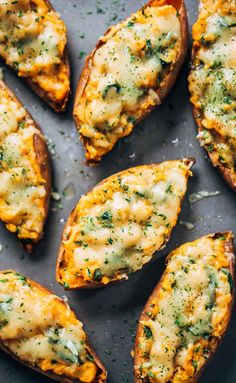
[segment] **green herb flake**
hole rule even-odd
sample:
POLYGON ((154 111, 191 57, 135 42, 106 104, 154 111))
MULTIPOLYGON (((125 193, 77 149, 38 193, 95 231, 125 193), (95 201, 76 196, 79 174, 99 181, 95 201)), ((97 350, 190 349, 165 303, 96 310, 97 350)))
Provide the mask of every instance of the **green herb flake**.
POLYGON ((98 216, 99 222, 100 220, 103 227, 111 228, 113 227, 112 220, 113 217, 111 212, 109 210, 105 211, 99 218, 98 216))
POLYGON ((221 270, 226 276, 227 274, 228 280, 228 284, 229 282, 231 293, 234 287, 234 284, 232 276, 229 270, 225 268, 222 268, 221 270))
POLYGON ((80 51, 78 57, 79 60, 83 58, 86 54, 84 51, 80 51))
POLYGON ((129 28, 132 28, 134 26, 134 22, 133 21, 129 21, 127 24, 128 29, 129 28))
POLYGON ((97 268, 94 272, 94 280, 99 281, 101 281, 102 277, 102 274, 101 269, 97 268))
POLYGON ((167 194, 172 194, 173 192, 173 186, 170 184, 165 191, 167 194))
POLYGON ((144 333, 147 339, 149 339, 153 337, 153 335, 152 331, 148 326, 144 325, 143 327, 144 333))
POLYGON ((198 362, 194 360, 193 359, 192 364, 195 370, 196 371, 198 367, 198 362))
POLYGON ((119 94, 121 91, 121 85, 117 82, 116 82, 112 84, 108 84, 103 91, 102 94, 103 99, 105 99, 106 98, 108 93, 110 89, 114 88, 115 89, 117 94, 119 94))

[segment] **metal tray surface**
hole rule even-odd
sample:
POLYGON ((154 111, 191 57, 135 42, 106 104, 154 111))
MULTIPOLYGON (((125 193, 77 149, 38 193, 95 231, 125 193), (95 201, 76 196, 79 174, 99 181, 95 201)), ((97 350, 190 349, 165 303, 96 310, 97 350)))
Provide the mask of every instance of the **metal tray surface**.
MULTIPOLYGON (((60 296, 66 295, 70 303, 82 321, 96 351, 108 370, 108 383, 129 383, 133 381, 132 372, 133 364, 131 353, 133 348, 137 321, 146 301, 163 272, 166 254, 177 246, 207 233, 228 230, 236 231, 235 215, 236 211, 235 196, 208 160, 205 151, 201 149, 196 138, 197 131, 193 118, 187 90, 188 57, 173 90, 165 102, 134 130, 130 136, 120 141, 113 151, 105 157, 99 166, 90 168, 84 164, 84 153, 72 119, 72 108, 76 85, 82 70, 84 55, 93 48, 98 38, 111 25, 126 17, 141 6, 145 2, 137 0, 130 1, 120 0, 53 0, 52 4, 61 14, 67 25, 72 74, 72 93, 66 114, 56 114, 30 90, 8 68, 4 68, 5 80, 32 114, 48 138, 52 157, 54 190, 62 194, 66 190, 66 198, 62 197, 61 201, 52 201, 44 238, 32 255, 27 255, 21 248, 18 241, 1 225, 0 243, 2 248, 0 255, 0 269, 13 268, 51 289, 60 296), (194 156, 197 162, 193 169, 194 176, 189 182, 189 190, 182 207, 180 220, 193 223, 194 227, 191 231, 178 224, 174 230, 167 246, 156 259, 125 282, 103 289, 92 291, 67 292, 55 282, 55 264, 64 222, 80 196, 105 177, 132 166, 171 159, 176 159, 183 156, 194 156), (202 190, 219 191, 219 195, 201 200, 191 206, 188 200, 188 195, 202 190)), ((231 383, 236 381, 236 316, 235 311, 228 332, 214 359, 206 369, 199 382, 206 383, 231 383)), ((16 362, 1 352, 0 357, 0 383, 50 383, 51 380, 36 373, 16 362)), ((194 0, 186 0, 190 28, 197 17, 198 2, 194 0)))

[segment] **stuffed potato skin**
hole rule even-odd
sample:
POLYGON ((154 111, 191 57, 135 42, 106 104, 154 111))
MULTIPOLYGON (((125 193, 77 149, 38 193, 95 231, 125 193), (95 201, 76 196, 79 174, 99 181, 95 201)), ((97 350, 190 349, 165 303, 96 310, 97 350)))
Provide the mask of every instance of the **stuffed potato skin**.
POLYGON ((235 111, 236 67, 235 48, 234 50, 236 31, 236 6, 234 1, 222 1, 202 0, 200 4, 199 13, 199 17, 193 28, 193 35, 192 62, 191 71, 189 77, 189 87, 193 109, 194 118, 198 127, 198 137, 201 146, 206 149, 213 165, 217 168, 225 180, 232 189, 236 192, 236 149, 235 122, 236 115, 235 111))
POLYGON ((0 25, 1 29, 0 38, 0 56, 6 63, 17 72, 18 76, 24 78, 27 84, 33 89, 35 93, 50 105, 55 111, 60 112, 65 110, 70 91, 70 68, 66 46, 67 41, 66 34, 66 28, 58 13, 56 13, 48 0, 27 0, 12 1, 8 0, 0 3, 0 25))
MULTIPOLYGON (((99 40, 94 50, 87 57, 77 88, 74 106, 74 119, 82 141, 84 145, 87 163, 91 165, 98 163, 105 154, 109 152, 120 138, 130 134, 136 124, 146 116, 165 99, 175 82, 177 76, 186 56, 188 36, 187 18, 184 1, 180 0, 150 0, 142 9, 120 24, 109 29, 99 40), (108 45, 127 29, 130 34, 137 17, 141 17, 141 25, 145 25, 145 19, 153 18, 157 11, 157 24, 159 15, 162 24, 164 18, 170 29, 174 23, 178 35, 176 39, 175 32, 167 34, 166 27, 161 26, 165 32, 160 36, 172 36, 169 45, 173 44, 173 48, 168 51, 168 43, 163 42, 163 47, 167 44, 167 48, 153 47, 155 38, 161 40, 157 32, 157 26, 153 23, 153 33, 146 37, 146 41, 131 35, 131 41, 125 41, 130 55, 126 64, 122 63, 123 58, 119 56, 123 47, 117 46, 117 72, 110 75, 109 68, 105 70, 106 58, 104 64, 99 57, 107 49, 113 52, 113 47, 108 45), (93 86, 95 67, 107 74, 100 78, 101 86, 93 86), (166 48, 166 57, 160 58, 161 66, 157 71, 157 64, 153 65, 158 49, 163 52, 166 48), (134 84, 130 87, 126 83, 126 78, 121 77, 121 86, 117 78, 120 67, 129 72, 126 76, 129 84, 134 84), (134 76, 138 66, 145 75, 137 72, 138 80, 130 77, 132 72, 134 76), (147 57, 150 63, 142 68, 143 56, 147 57), (120 101, 117 97, 123 97, 121 104, 121 110, 115 110, 120 101), (114 100, 112 107, 106 105, 107 100, 114 100), (93 116, 93 111, 100 110, 101 103, 101 113, 93 116), (99 106, 93 105, 94 99, 98 99, 99 106), (91 100, 91 112, 87 111, 91 100), (107 119, 105 121, 106 110, 109 111, 107 119), (168 17, 172 18, 168 23, 168 17), (129 69, 129 65, 134 66, 129 69), (154 78, 148 80, 150 76, 154 78), (140 80, 143 75, 144 79, 140 80)), ((113 57, 109 57, 109 52, 104 56, 112 61, 113 57)))
POLYGON ((227 329, 231 315, 235 292, 235 279, 234 270, 235 258, 233 244, 233 234, 228 232, 209 235, 183 245, 171 252, 167 258, 167 265, 163 275, 147 302, 139 320, 136 337, 134 361, 134 383, 171 383, 196 383, 204 369, 214 355, 227 329), (194 304, 190 302, 187 310, 187 298, 200 291, 199 295, 194 297, 194 304), (192 274, 189 289, 185 286, 188 273, 192 274), (214 314, 208 318, 202 319, 201 315, 211 312, 214 306, 214 314), (163 302, 169 293, 168 299, 170 310, 168 311, 163 302), (176 294, 180 300, 173 305, 172 297, 176 294), (198 273, 198 261, 205 269, 198 273), (204 280, 207 269, 209 273, 208 280, 204 280), (183 269, 182 282, 178 277, 183 269), (179 339, 172 339, 173 331, 179 339), (181 305, 179 312, 175 311, 178 304, 181 305), (156 342, 156 354, 154 354, 154 346, 156 342), (169 349, 168 338, 172 345, 169 349), (173 351, 173 355, 168 359, 169 354, 173 351), (167 317, 168 325, 164 325, 167 317), (163 336, 167 328, 167 336, 163 336), (178 342, 183 343, 182 349, 178 342), (172 295, 172 289, 177 291, 172 295), (162 314, 162 322, 159 319, 162 314), (182 284, 183 290, 179 289, 182 284), (155 321, 157 321, 155 330, 155 321), (158 327, 161 322, 161 328, 158 327), (203 337, 200 332, 204 333, 203 337))
POLYGON ((86 334, 83 329, 83 325, 78 319, 67 303, 39 284, 29 279, 13 270, 0 271, 1 284, 0 293, 1 304, 0 321, 0 348, 13 358, 30 368, 56 381, 63 383, 105 383, 107 378, 107 372, 90 345, 86 334), (20 311, 22 316, 17 316, 20 311), (23 326, 21 321, 25 321, 23 326), (50 357, 55 358, 50 361, 50 357))
POLYGON ((56 275, 57 281, 67 289, 97 288, 128 279, 129 274, 141 269, 144 265, 151 260, 155 252, 163 248, 169 239, 171 232, 177 221, 178 215, 181 209, 181 203, 186 191, 188 178, 192 174, 190 170, 194 162, 194 159, 185 159, 162 162, 164 163, 140 166, 126 170, 111 176, 100 183, 86 195, 82 197, 69 217, 64 230, 58 256, 56 275))
POLYGON ((0 218, 5 224, 9 231, 15 233, 20 240, 27 251, 31 252, 35 244, 40 240, 43 235, 43 228, 48 214, 51 192, 51 163, 45 140, 37 124, 21 103, 3 81, 0 81, 0 98, 1 102, 0 115, 0 169, 1 179, 0 202, 0 218), (27 190, 30 194, 27 197, 27 190))

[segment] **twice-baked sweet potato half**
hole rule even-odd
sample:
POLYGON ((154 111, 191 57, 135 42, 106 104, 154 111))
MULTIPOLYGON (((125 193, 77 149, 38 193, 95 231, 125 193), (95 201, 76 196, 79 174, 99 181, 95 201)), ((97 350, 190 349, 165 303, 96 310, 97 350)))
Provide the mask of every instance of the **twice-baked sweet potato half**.
POLYGON ((145 165, 132 168, 111 176, 100 183, 86 195, 81 198, 69 218, 65 227, 59 252, 56 277, 58 282, 68 289, 101 287, 113 282, 128 279, 128 275, 140 269, 151 260, 155 252, 163 248, 167 242, 173 228, 176 224, 181 207, 181 201, 185 194, 193 160, 189 159, 167 161, 160 164, 145 165))
POLYGON ((43 228, 48 212, 51 190, 51 173, 50 160, 45 140, 39 128, 28 112, 16 97, 5 84, 4 82, 0 81, 0 184, 0 220, 4 222, 8 230, 16 234, 28 251, 32 250, 33 245, 39 241, 43 234, 43 228))
POLYGON ((211 160, 213 165, 218 168, 220 172, 231 188, 236 192, 236 48, 236 4, 235 0, 201 0, 200 7, 199 17, 193 29, 192 69, 189 78, 189 88, 193 105, 194 117, 198 126, 199 131, 198 138, 201 144, 207 151, 211 160))
POLYGON ((166 269, 161 279, 149 299, 141 315, 138 326, 135 346, 134 369, 135 383, 196 383, 205 365, 214 354, 227 328, 231 314, 234 292, 234 267, 235 257, 233 253, 233 236, 231 232, 226 232, 205 236, 192 242, 184 244, 170 253, 167 259, 166 269))
POLYGON ((136 123, 142 119, 166 97, 174 83, 185 57, 188 42, 187 19, 183 0, 151 0, 141 9, 119 24, 110 28, 99 40, 95 48, 85 61, 84 69, 81 75, 77 90, 74 107, 74 117, 79 133, 84 145, 88 163, 95 163, 100 161, 102 156, 110 151, 119 139, 130 134, 136 123))
POLYGON ((20 0, 16 1, 8 0, 0 1, 0 57, 17 72, 18 76, 23 77, 34 91, 58 112, 64 110, 68 99, 70 88, 70 71, 69 64, 66 52, 66 28, 58 13, 54 11, 48 0, 20 0))
POLYGON ((11 270, 0 271, 0 348, 17 360, 31 368, 61 383, 105 383, 107 374, 105 369, 92 349, 89 344, 81 322, 76 318, 75 314, 65 302, 54 294, 38 284, 11 270))

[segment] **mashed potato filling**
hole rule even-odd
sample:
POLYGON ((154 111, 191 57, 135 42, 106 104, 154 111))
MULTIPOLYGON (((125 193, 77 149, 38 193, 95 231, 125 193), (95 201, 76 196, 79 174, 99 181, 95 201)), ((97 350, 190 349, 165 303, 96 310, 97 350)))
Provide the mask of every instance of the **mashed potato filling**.
POLYGON ((91 383, 95 381, 98 372, 98 368, 93 357, 90 353, 86 344, 86 336, 81 323, 67 305, 53 294, 41 288, 29 281, 23 276, 13 271, 0 272, 0 339, 6 349, 10 351, 18 358, 22 361, 39 368, 45 372, 53 372, 58 375, 62 375, 72 379, 77 379, 85 383, 91 383))
POLYGON ((17 71, 19 76, 29 78, 47 94, 54 102, 59 103, 66 97, 69 89, 69 84, 68 71, 64 62, 66 41, 66 28, 58 13, 50 9, 46 1, 42 0, 20 0, 16 1, 6 0, 0 0, 0 56, 12 67, 17 71))
POLYGON ((130 133, 136 121, 143 115, 144 111, 160 103, 156 91, 165 77, 172 69, 180 53, 181 47, 181 33, 179 17, 175 8, 170 5, 159 5, 152 4, 134 14, 125 21, 111 29, 109 33, 101 38, 101 45, 96 50, 94 55, 89 64, 90 74, 88 82, 79 102, 75 107, 74 113, 78 121, 80 134, 86 139, 86 146, 88 159, 95 160, 109 150, 119 138, 130 133))
POLYGON ((24 239, 38 240, 43 230, 43 226, 45 218, 45 201, 47 196, 45 182, 47 181, 42 177, 40 168, 37 161, 37 155, 34 145, 34 139, 35 135, 42 137, 41 133, 28 113, 8 91, 6 87, 1 82, 0 87, 0 175, 1 179, 0 188, 0 218, 6 225, 9 230, 17 234, 19 238, 24 239))
POLYGON ((193 62, 194 67, 189 77, 189 87, 192 95, 191 100, 195 108, 199 110, 199 118, 201 119, 202 129, 198 136, 202 146, 205 146, 210 153, 215 152, 217 161, 224 167, 231 169, 234 174, 234 178, 236 183, 235 161, 236 163, 236 6, 235 1, 222 1, 202 0, 200 8, 200 13, 199 18, 193 28, 194 49, 196 49, 196 56, 193 62))
POLYGON ((80 281, 108 283, 113 280, 120 279, 126 279, 128 274, 139 269, 152 258, 153 254, 164 246, 173 227, 175 226, 180 209, 181 201, 186 191, 188 177, 190 173, 188 165, 182 161, 171 161, 156 165, 150 165, 142 166, 125 171, 120 174, 112 176, 96 187, 89 193, 81 198, 73 214, 73 221, 68 223, 65 230, 62 244, 64 251, 59 270, 60 277, 59 281, 63 281, 66 286, 74 287, 80 281))
POLYGON ((224 331, 232 298, 232 277, 230 273, 230 267, 231 255, 225 251, 225 237, 219 235, 215 238, 205 237, 184 245, 169 254, 167 266, 159 290, 153 295, 149 305, 146 310, 147 320, 142 320, 142 334, 139 340, 138 351, 143 356, 143 362, 140 367, 140 374, 143 378, 148 376, 150 383, 181 383, 193 378, 206 362, 214 347, 216 339, 220 339, 224 331))

